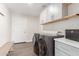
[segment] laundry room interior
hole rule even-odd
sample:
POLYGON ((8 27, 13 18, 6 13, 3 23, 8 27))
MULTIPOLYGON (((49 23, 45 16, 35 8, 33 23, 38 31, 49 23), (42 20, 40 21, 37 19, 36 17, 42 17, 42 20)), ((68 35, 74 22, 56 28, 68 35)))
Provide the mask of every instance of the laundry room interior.
POLYGON ((79 56, 79 3, 0 3, 0 56, 79 56))

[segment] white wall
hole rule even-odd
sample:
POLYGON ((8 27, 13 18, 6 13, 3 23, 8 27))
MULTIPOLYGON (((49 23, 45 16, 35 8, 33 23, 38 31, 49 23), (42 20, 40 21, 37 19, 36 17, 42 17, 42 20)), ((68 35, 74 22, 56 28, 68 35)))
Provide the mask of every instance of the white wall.
MULTIPOLYGON (((46 25, 43 26, 43 29, 46 30, 52 30, 61 31, 67 29, 79 29, 79 15, 78 17, 70 18, 70 20, 63 21, 59 22, 46 25)), ((79 4, 70 4, 68 7, 68 15, 73 15, 71 14, 79 13, 79 4)))
POLYGON ((33 34, 34 32, 38 32, 39 30, 39 25, 40 27, 39 22, 39 18, 38 17, 34 17, 26 16, 20 14, 12 13, 12 40, 14 43, 23 42, 27 42, 32 41, 33 34))
POLYGON ((32 41, 33 36, 35 32, 40 32, 40 21, 38 17, 27 17, 27 33, 26 31, 27 35, 27 40, 25 41, 32 41))
POLYGON ((0 4, 0 13, 1 11, 4 15, 5 16, 0 15, 0 47, 4 45, 5 43, 9 42, 11 38, 10 39, 11 35, 11 23, 10 14, 8 10, 5 6, 4 4, 0 4))

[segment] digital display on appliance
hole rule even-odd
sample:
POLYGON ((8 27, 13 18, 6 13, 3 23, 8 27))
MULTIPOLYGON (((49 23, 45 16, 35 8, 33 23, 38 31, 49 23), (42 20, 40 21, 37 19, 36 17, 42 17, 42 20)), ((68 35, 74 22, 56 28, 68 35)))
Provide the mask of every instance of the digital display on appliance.
POLYGON ((68 39, 76 41, 79 41, 79 29, 66 29, 65 34, 67 35, 65 37, 68 39))

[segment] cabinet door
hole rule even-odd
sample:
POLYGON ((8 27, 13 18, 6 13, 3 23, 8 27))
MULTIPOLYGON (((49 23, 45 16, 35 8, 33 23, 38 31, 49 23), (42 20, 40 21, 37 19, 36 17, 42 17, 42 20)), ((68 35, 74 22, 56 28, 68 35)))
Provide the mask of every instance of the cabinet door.
POLYGON ((40 15, 40 24, 47 22, 47 8, 45 8, 40 15))
POLYGON ((59 49, 57 48, 55 48, 55 56, 70 56, 68 55, 59 49))
POLYGON ((61 42, 55 41, 55 48, 57 48, 64 52, 68 55, 75 56, 79 56, 79 49, 75 47, 69 45, 61 42))

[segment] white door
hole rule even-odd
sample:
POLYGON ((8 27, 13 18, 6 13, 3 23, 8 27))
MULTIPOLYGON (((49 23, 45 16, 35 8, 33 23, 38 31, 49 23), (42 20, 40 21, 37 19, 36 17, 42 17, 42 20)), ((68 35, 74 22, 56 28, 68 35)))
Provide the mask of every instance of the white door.
POLYGON ((27 39, 27 32, 26 34, 27 28, 27 22, 26 18, 25 18, 21 16, 14 16, 12 20, 12 40, 14 43, 25 42, 27 39))

